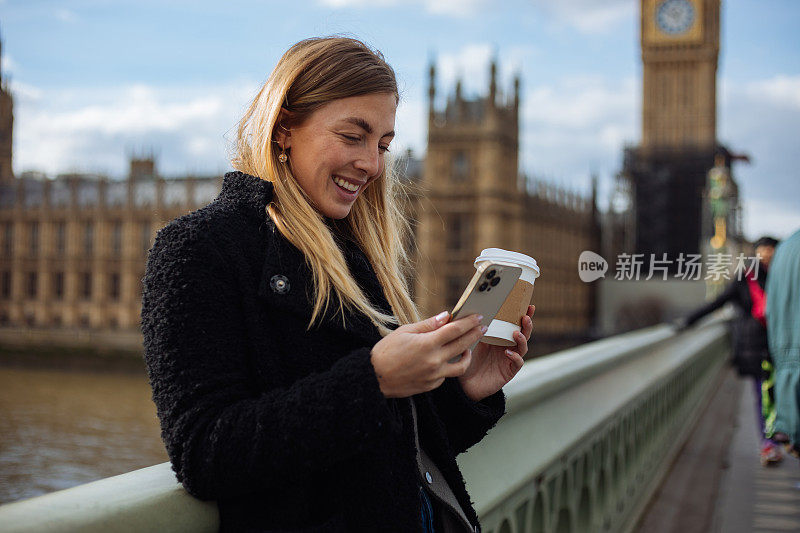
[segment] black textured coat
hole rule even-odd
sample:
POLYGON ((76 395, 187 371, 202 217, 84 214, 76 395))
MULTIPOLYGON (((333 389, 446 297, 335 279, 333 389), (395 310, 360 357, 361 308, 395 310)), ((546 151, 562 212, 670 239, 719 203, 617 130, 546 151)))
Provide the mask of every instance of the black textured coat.
MULTIPOLYGON (((747 281, 744 275, 737 272, 734 279, 726 287, 714 300, 700 307, 687 317, 687 325, 691 326, 703 317, 730 302, 736 306, 737 316, 732 325, 732 336, 733 346, 732 363, 740 375, 759 377, 763 375, 761 360, 770 360, 766 327, 752 316, 752 299, 747 281)), ((761 264, 756 280, 762 290, 765 288, 767 272, 761 264)))
MULTIPOLYGON (((196 498, 218 500, 222 531, 360 531, 421 532, 419 486, 409 399, 386 399, 381 392, 370 359, 370 349, 381 337, 366 316, 346 313, 346 325, 330 311, 319 326, 306 330, 311 314, 312 278, 301 253, 280 234, 264 210, 274 191, 270 183, 240 172, 226 173, 220 195, 209 205, 172 222, 159 232, 148 258, 144 284, 142 318, 146 362, 166 448, 179 481, 196 498)), ((452 377, 436 390, 413 397, 418 410, 421 445, 437 463, 472 523, 478 522, 454 457, 479 441, 504 413, 505 401, 502 391, 477 403, 467 397, 452 377)), ((390 309, 367 258, 353 241, 339 237, 352 274, 376 305, 390 309)))

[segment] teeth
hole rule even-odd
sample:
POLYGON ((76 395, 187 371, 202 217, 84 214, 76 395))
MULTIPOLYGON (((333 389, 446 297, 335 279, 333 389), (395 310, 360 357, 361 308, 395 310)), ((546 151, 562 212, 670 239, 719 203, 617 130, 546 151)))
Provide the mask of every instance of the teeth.
POLYGON ((341 187, 351 192, 355 192, 359 189, 359 185, 354 185, 334 175, 333 180, 334 182, 341 187))

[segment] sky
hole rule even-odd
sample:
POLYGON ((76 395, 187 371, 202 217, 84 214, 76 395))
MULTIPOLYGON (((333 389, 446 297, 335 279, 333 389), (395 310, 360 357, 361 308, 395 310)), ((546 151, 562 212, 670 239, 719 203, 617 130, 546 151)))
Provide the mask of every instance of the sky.
MULTIPOLYGON (((621 167, 623 146, 638 143, 641 136, 641 69, 638 0, 332 0, 258 1, 78 0, 72 1, 0 0, 3 78, 15 98, 14 172, 34 170, 53 175, 63 172, 98 172, 121 178, 126 174, 129 154, 155 153, 161 175, 216 174, 229 170, 230 148, 238 119, 283 52, 296 41, 311 36, 337 34, 353 35, 380 49, 397 73, 402 93, 392 150, 396 155, 409 148, 424 156, 427 121, 427 65, 437 63, 437 105, 442 106, 460 76, 467 98, 486 94, 490 60, 497 58, 500 88, 510 93, 515 73, 522 77, 520 164, 523 173, 588 195, 591 174, 599 176, 602 208, 621 167)), ((751 164, 738 164, 734 174, 740 186, 746 236, 753 239, 765 233, 784 238, 800 227, 800 44, 797 34, 800 6, 797 0, 723 0, 718 78, 718 139, 733 151, 750 155, 751 164)))

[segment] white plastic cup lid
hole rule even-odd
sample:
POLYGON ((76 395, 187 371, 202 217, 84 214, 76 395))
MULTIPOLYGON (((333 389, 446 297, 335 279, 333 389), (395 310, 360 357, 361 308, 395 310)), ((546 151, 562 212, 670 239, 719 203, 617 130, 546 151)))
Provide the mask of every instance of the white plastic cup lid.
POLYGON ((527 255, 518 252, 510 251, 498 248, 488 248, 483 250, 479 256, 475 259, 474 264, 477 268, 478 264, 485 261, 509 262, 523 267, 523 273, 520 279, 533 283, 535 278, 540 275, 540 270, 535 259, 527 255))

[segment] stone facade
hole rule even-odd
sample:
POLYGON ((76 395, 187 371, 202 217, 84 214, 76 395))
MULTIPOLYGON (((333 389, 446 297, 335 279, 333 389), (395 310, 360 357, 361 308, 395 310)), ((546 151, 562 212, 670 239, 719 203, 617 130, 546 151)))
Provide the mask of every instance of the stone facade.
POLYGON ((10 182, 0 184, 0 325, 12 326, 108 329, 137 329, 140 321, 141 288, 146 256, 157 230, 174 218, 206 204, 216 196, 221 185, 220 177, 187 177, 167 180, 157 176, 153 158, 132 158, 128 180, 112 180, 102 176, 80 175, 62 175, 52 180, 28 172, 10 182))

